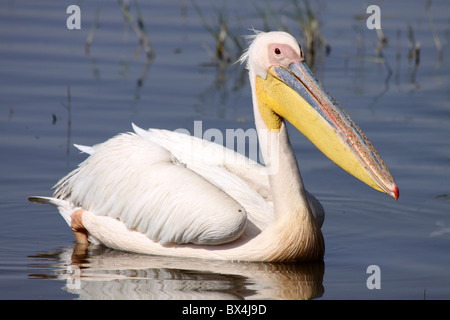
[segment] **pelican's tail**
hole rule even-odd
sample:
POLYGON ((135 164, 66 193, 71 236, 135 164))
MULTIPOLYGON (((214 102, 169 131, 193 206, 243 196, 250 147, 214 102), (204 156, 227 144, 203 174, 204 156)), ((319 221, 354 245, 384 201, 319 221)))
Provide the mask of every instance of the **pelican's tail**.
MULTIPOLYGON (((70 227, 71 225, 72 214, 77 210, 82 208, 76 206, 69 201, 51 197, 31 196, 33 197, 28 197, 28 201, 40 204, 49 204, 56 208, 70 227)), ((96 238, 89 234, 88 235, 88 239, 90 243, 95 244, 101 244, 96 238)))
POLYGON ((40 204, 49 204, 56 208, 64 219, 68 224, 70 227, 71 223, 71 216, 73 212, 79 208, 75 206, 70 202, 69 201, 50 197, 33 196, 28 198, 29 201, 32 202, 40 204))

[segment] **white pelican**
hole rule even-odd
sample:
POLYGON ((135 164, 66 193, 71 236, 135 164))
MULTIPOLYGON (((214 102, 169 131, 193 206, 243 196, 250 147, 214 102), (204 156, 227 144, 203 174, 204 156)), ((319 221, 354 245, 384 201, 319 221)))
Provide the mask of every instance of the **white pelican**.
POLYGON ((321 228, 325 212, 319 202, 304 189, 296 159, 290 144, 284 118, 312 141, 321 151, 342 168, 368 185, 397 199, 399 191, 389 171, 371 144, 357 126, 314 77, 304 61, 303 53, 295 38, 284 32, 257 32, 251 44, 240 60, 246 61, 251 86, 255 123, 265 166, 260 165, 219 145, 179 133, 153 129, 146 131, 134 126, 135 133, 121 134, 93 147, 78 147, 91 155, 73 171, 57 183, 53 198, 30 196, 29 201, 53 204, 71 227, 78 242, 96 241, 114 249, 139 253, 170 256, 249 261, 309 261, 322 259, 324 254, 324 241, 321 228))

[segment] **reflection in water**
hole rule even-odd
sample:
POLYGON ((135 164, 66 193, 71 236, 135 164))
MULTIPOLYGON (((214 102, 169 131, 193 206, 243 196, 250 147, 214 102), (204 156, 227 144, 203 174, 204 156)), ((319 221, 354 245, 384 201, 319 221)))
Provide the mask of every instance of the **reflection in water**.
POLYGON ((102 246, 93 246, 75 245, 56 253, 44 253, 33 255, 34 262, 46 263, 32 266, 39 269, 51 270, 51 274, 29 274, 30 278, 66 280, 64 290, 77 295, 82 299, 228 299, 312 299, 322 296, 324 290, 323 286, 324 262, 304 263, 250 263, 177 258, 134 254, 110 249, 102 246))
POLYGON ((217 65, 204 65, 203 72, 209 72, 211 67, 215 70, 214 81, 203 90, 198 96, 198 103, 194 107, 195 112, 203 116, 215 116, 220 119, 228 119, 230 118, 236 121, 244 121, 240 116, 239 103, 237 103, 241 96, 242 91, 248 90, 247 85, 248 74, 244 65, 236 64, 232 65, 221 63, 217 65))
MULTIPOLYGON (((140 9, 137 2, 133 2, 133 8, 131 8, 131 3, 127 2, 119 1, 119 6, 123 16, 125 40, 128 38, 128 29, 131 27, 135 34, 138 40, 133 57, 120 62, 123 68, 123 69, 120 73, 123 78, 126 78, 126 75, 130 68, 131 63, 139 59, 141 50, 143 50, 145 55, 141 75, 136 81, 136 87, 134 96, 134 100, 139 100, 141 97, 141 88, 148 76, 151 64, 155 58, 155 53, 151 45, 149 35, 146 29, 140 9), (133 11, 134 11, 136 17, 133 17, 133 11)), ((89 60, 94 79, 100 79, 100 70, 97 64, 97 59, 92 56, 90 49, 93 43, 96 31, 101 25, 99 17, 101 8, 97 7, 94 19, 85 44, 85 54, 89 60)), ((101 57, 99 60, 103 59, 105 57, 101 57)))

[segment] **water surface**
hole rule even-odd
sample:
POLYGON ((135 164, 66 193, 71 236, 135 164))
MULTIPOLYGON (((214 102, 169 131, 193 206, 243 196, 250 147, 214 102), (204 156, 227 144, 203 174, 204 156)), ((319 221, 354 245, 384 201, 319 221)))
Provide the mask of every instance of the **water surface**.
POLYGON ((324 205, 326 216, 323 231, 326 242, 326 254, 323 262, 307 264, 263 264, 217 262, 135 255, 94 246, 87 248, 76 246, 69 228, 53 208, 29 203, 25 199, 31 195, 50 195, 52 186, 85 158, 71 144, 94 145, 120 132, 130 131, 132 122, 142 127, 193 130, 194 121, 201 120, 203 129, 253 129, 253 117, 248 83, 243 66, 234 63, 242 49, 228 41, 227 50, 231 63, 218 61, 215 55, 215 42, 207 26, 217 28, 218 17, 222 14, 232 36, 249 35, 249 29, 286 28, 302 40, 297 22, 287 14, 293 11, 291 3, 226 1, 212 6, 209 1, 190 1, 130 2, 130 11, 135 20, 139 11, 155 56, 148 61, 131 26, 124 17, 117 2, 91 1, 81 3, 82 19, 81 30, 67 30, 66 25, 68 1, 11 1, 0 4, 0 147, 1 153, 0 190, 0 299, 7 299, 336 299, 450 299, 450 128, 449 5, 447 1, 433 1, 428 10, 426 1, 409 2, 406 9, 403 1, 381 2, 382 30, 388 42, 377 52, 379 40, 375 31, 366 28, 366 3, 359 1, 338 2, 321 1, 312 5, 330 50, 320 47, 311 62, 318 77, 369 137, 386 162, 400 189, 400 199, 396 201, 371 189, 338 168, 301 135, 290 128, 292 142, 306 186, 324 205), (369 290, 366 285, 368 265, 379 265, 381 272, 381 289, 369 290), (412 48, 420 42, 420 59, 417 65, 412 48), (85 47, 90 31, 94 35, 87 55, 85 47), (442 55, 437 51, 435 33, 442 47, 442 55))

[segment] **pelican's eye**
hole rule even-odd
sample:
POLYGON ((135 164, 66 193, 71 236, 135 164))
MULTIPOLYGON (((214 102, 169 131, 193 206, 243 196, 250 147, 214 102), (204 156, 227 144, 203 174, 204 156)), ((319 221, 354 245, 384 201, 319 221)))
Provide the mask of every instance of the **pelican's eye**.
POLYGON ((281 50, 279 48, 275 48, 274 53, 275 51, 276 56, 277 55, 281 54, 281 50))

